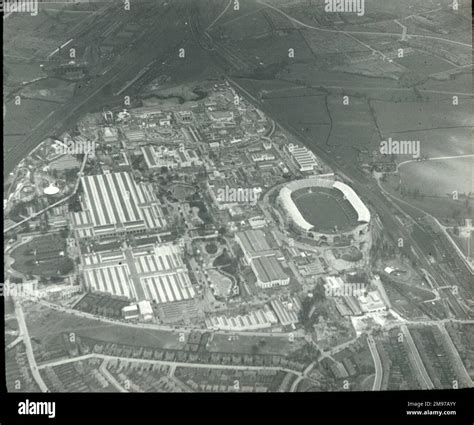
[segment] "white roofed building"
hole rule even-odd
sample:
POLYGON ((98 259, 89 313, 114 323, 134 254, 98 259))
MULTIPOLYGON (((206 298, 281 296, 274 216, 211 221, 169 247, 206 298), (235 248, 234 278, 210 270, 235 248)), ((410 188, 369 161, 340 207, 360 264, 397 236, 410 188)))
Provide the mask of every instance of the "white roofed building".
POLYGON ((141 320, 146 321, 151 321, 153 318, 153 309, 150 302, 151 301, 145 300, 138 302, 138 307, 140 315, 141 320))
POLYGON ((259 257, 252 259, 250 264, 257 279, 257 285, 262 288, 269 288, 277 286, 284 286, 289 284, 290 278, 283 270, 275 256, 269 256, 265 257, 259 257))
POLYGON ((128 248, 105 252, 83 254, 82 259, 82 267, 85 286, 92 292, 98 292, 136 301, 150 301, 158 305, 188 300, 192 300, 195 296, 195 291, 189 277, 187 268, 183 261, 181 249, 178 245, 169 243, 165 244, 157 244, 152 247, 136 248, 128 248))
POLYGON ((316 156, 309 150, 305 147, 291 144, 288 146, 288 150, 292 156, 293 159, 301 172, 312 172, 317 168, 318 164, 316 156))
POLYGON ((127 172, 112 173, 107 172, 99 175, 85 176, 81 178, 81 184, 84 191, 82 202, 84 211, 71 213, 71 222, 73 230, 78 231, 80 237, 94 236, 99 237, 122 233, 139 233, 148 230, 157 230, 165 227, 167 223, 160 205, 151 185, 137 184, 131 174, 127 172))
POLYGON ((278 319, 272 311, 266 307, 266 308, 253 311, 244 315, 230 316, 216 316, 208 318, 205 322, 207 327, 214 330, 245 331, 249 331, 268 328, 277 323, 278 323, 278 319))

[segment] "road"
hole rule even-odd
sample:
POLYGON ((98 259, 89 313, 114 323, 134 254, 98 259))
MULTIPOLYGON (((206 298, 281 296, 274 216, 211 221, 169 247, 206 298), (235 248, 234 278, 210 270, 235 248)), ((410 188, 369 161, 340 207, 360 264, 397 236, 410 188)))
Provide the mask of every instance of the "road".
MULTIPOLYGON (((377 182, 370 176, 364 173, 354 164, 341 165, 331 154, 319 146, 315 145, 291 123, 287 122, 281 122, 282 127, 294 134, 301 140, 307 143, 314 152, 341 177, 350 183, 353 188, 365 202, 369 204, 377 213, 386 233, 386 237, 390 239, 395 243, 401 238, 404 242, 403 252, 417 263, 419 268, 423 268, 429 272, 437 280, 438 273, 434 268, 429 258, 429 253, 424 251, 428 247, 420 247, 412 236, 411 229, 405 226, 401 226, 393 211, 398 211, 402 216, 407 216, 406 212, 399 207, 393 200, 380 190, 377 182)), ((265 104, 257 99, 238 83, 230 78, 229 80, 236 90, 240 91, 256 106, 265 112, 272 117, 272 111, 268 111, 265 104)))
MULTIPOLYGON (((364 173, 357 167, 357 163, 341 165, 331 154, 318 145, 314 145, 310 139, 291 123, 282 121, 281 126, 304 142, 328 165, 341 177, 350 183, 354 189, 378 214, 376 218, 380 220, 386 233, 385 237, 396 243, 400 239, 404 241, 403 253, 414 261, 419 269, 425 269, 432 276, 435 287, 444 286, 446 282, 442 272, 437 270, 430 260, 430 248, 426 246, 419 246, 413 237, 411 228, 400 224, 394 212, 398 212, 402 216, 414 221, 387 192, 380 187, 380 183, 364 173)), ((237 82, 229 77, 229 81, 235 89, 247 97, 252 103, 274 119, 273 115, 262 101, 258 100, 237 82)), ((444 301, 448 301, 459 307, 454 311, 462 318, 466 318, 466 313, 452 293, 444 292, 441 299, 447 315, 451 314, 450 308, 444 301)), ((458 246, 456 252, 460 253, 458 246)), ((443 233, 447 233, 444 228, 443 233)))
MULTIPOLYGON (((324 28, 316 27, 302 22, 283 11, 275 6, 272 5, 261 0, 257 0, 257 4, 258 3, 270 8, 284 16, 292 22, 307 28, 323 32, 338 33, 347 34, 374 35, 381 36, 400 37, 400 33, 383 32, 359 31, 355 31, 335 30, 324 28)), ((472 45, 440 37, 425 35, 414 34, 410 34, 406 36, 409 38, 419 38, 432 39, 465 47, 472 49, 472 45)))
POLYGON ((445 327, 444 324, 438 323, 437 326, 443 336, 446 343, 445 347, 451 354, 450 358, 454 364, 456 371, 461 378, 464 385, 470 388, 474 388, 474 383, 466 369, 457 349, 454 344, 451 337, 445 327))
MULTIPOLYGON (((463 286, 468 286, 470 282, 468 278, 464 277, 459 278, 459 276, 454 277, 445 273, 442 267, 437 264, 432 264, 429 258, 430 253, 423 253, 419 250, 418 252, 422 255, 424 264, 418 266, 425 276, 427 275, 431 278, 428 281, 433 290, 437 290, 440 295, 440 299, 443 303, 447 315, 452 314, 450 309, 454 309, 456 315, 460 318, 466 319, 470 317, 471 308, 462 300, 458 298, 452 291, 440 291, 441 288, 452 286, 453 281, 463 286), (427 272, 426 264, 429 264, 429 268, 430 272, 427 272), (451 304, 451 308, 448 304, 447 303, 451 304)), ((379 180, 378 185, 381 192, 385 195, 387 199, 392 200, 393 205, 399 210, 402 210, 397 203, 406 205, 412 209, 421 212, 425 217, 429 217, 439 228, 449 243, 450 247, 454 247, 454 252, 461 260, 461 265, 465 267, 466 272, 471 276, 473 272, 472 266, 464 254, 448 232, 438 219, 421 209, 391 194, 383 188, 379 180), (398 203, 393 202, 394 200, 398 203)), ((416 260, 418 264, 421 259, 416 253, 416 260)), ((455 272, 462 272, 458 268, 455 272)), ((414 222, 423 231, 419 224, 414 222)), ((424 248, 429 251, 430 247, 424 248)))
POLYGON ((403 325, 400 327, 406 340, 409 353, 410 360, 412 364, 417 371, 417 379, 420 383, 423 389, 433 389, 434 386, 425 368, 422 360, 414 342, 410 333, 406 325, 403 325))
POLYGON ((112 375, 107 369, 108 361, 108 360, 104 360, 100 366, 99 369, 100 372, 109 382, 112 385, 120 392, 127 392, 120 384, 112 375))
POLYGON ((367 339, 368 344, 372 357, 374 361, 375 369, 375 377, 372 389, 374 391, 379 391, 381 390, 383 375, 383 369, 381 360, 377 348, 374 338, 370 334, 367 339))
POLYGON ((38 386, 42 392, 48 392, 48 389, 41 376, 39 372, 35 357, 33 351, 28 330, 26 324, 20 300, 14 298, 15 310, 16 316, 20 331, 20 334, 23 338, 26 350, 27 357, 30 368, 32 375, 38 386))
POLYGON ((402 32, 401 41, 406 41, 407 31, 407 27, 401 23, 397 20, 394 20, 395 23, 399 25, 402 29, 402 32))
MULTIPOLYGON (((16 223, 4 228, 4 233, 14 229, 31 220, 41 215, 47 211, 54 208, 70 199, 77 191, 79 187, 80 181, 80 177, 78 177, 73 190, 69 195, 62 199, 52 204, 38 212, 37 212, 26 218, 16 223)), ((81 176, 87 161, 88 153, 85 153, 81 167, 78 173, 78 176, 81 176)))
POLYGON ((474 270, 472 265, 469 261, 467 257, 460 248, 457 243, 453 240, 451 235, 447 232, 446 227, 442 225, 440 221, 435 217, 429 213, 422 209, 418 207, 413 205, 406 201, 394 195, 389 192, 384 188, 378 179, 378 184, 381 191, 388 197, 393 199, 398 202, 406 205, 411 208, 420 212, 425 216, 430 218, 432 220, 437 224, 439 229, 443 232, 444 236, 449 240, 456 253, 460 257, 471 274, 473 274, 474 270))
POLYGON ((315 362, 311 362, 303 372, 302 375, 298 376, 292 384, 290 388, 289 392, 297 392, 298 387, 301 381, 302 381, 306 378, 312 380, 308 377, 315 364, 315 362))
POLYGON ((259 371, 264 370, 281 371, 293 374, 299 377, 304 377, 304 373, 295 370, 282 367, 272 366, 257 366, 231 365, 227 365, 207 363, 190 363, 158 360, 133 358, 100 354, 94 353, 71 358, 64 358, 59 360, 49 361, 41 364, 38 368, 42 369, 47 367, 51 367, 96 358, 107 360, 118 360, 136 363, 152 364, 156 364, 174 367, 211 368, 225 370, 248 370, 259 371))
POLYGON ((226 12, 229 8, 234 2, 234 0, 229 0, 228 4, 226 6, 222 12, 218 15, 206 29, 206 32, 210 30, 217 22, 226 12))
MULTIPOLYGON (((328 165, 341 177, 350 183, 354 189, 361 197, 366 202, 376 211, 386 233, 386 237, 390 239, 395 243, 401 238, 404 243, 402 250, 405 255, 416 263, 418 268, 427 270, 432 277, 436 287, 445 285, 444 278, 431 262, 430 257, 429 246, 419 246, 413 237, 411 228, 400 224, 393 212, 397 211, 402 216, 411 218, 392 198, 386 191, 381 190, 380 183, 364 173, 357 167, 357 163, 342 165, 328 152, 308 139, 304 134, 291 123, 281 121, 280 125, 304 142, 328 165)), ((272 118, 275 119, 264 103, 256 98, 237 82, 228 76, 230 82, 236 90, 243 94, 255 105, 272 118)), ((450 315, 450 308, 443 302, 446 298, 457 306, 458 302, 450 292, 443 294, 442 300, 447 314, 450 315)), ((460 308, 458 314, 465 317, 464 309, 460 308)))
POLYGON ((449 156, 444 156, 428 158, 422 160, 418 159, 407 160, 397 164, 396 170, 398 171, 401 166, 404 165, 415 162, 435 161, 446 160, 458 159, 474 157, 474 154, 467 154, 463 155, 449 156))
MULTIPOLYGON (((156 2, 156 19, 152 26, 145 28, 143 34, 134 41, 123 54, 119 56, 103 74, 95 77, 87 84, 83 84, 76 91, 73 97, 50 115, 30 132, 27 137, 15 146, 15 156, 26 157, 32 148, 48 137, 53 136, 57 137, 70 128, 84 112, 90 112, 108 100, 112 103, 117 103, 117 98, 109 97, 103 90, 112 83, 119 87, 123 87, 152 61, 160 64, 171 57, 175 57, 179 47, 183 46, 188 41, 193 39, 189 27, 186 23, 187 2, 178 2, 172 7, 160 8, 160 3, 156 2)), ((128 13, 123 10, 122 6, 117 5, 115 9, 118 19, 129 19, 128 13)), ((16 166, 7 155, 5 159, 6 173, 10 171, 16 166)), ((100 31, 100 28, 95 28, 96 22, 88 31, 100 31)), ((79 42, 81 38, 76 36, 75 41, 79 42)), ((157 71, 153 67, 150 71, 157 71)))
MULTIPOLYGON (((49 308, 76 316, 111 324, 136 328, 147 329, 161 331, 168 331, 174 333, 190 333, 191 331, 203 333, 210 332, 210 329, 194 328, 179 328, 165 325, 161 325, 150 323, 130 323, 123 321, 114 320, 101 316, 97 316, 84 312, 65 307, 60 306, 43 299, 34 299, 35 302, 49 308)), ((216 331, 212 330, 213 335, 220 335, 231 336, 238 335, 244 337, 270 337, 284 339, 289 339, 291 334, 295 340, 304 337, 296 332, 269 332, 247 331, 216 331)))

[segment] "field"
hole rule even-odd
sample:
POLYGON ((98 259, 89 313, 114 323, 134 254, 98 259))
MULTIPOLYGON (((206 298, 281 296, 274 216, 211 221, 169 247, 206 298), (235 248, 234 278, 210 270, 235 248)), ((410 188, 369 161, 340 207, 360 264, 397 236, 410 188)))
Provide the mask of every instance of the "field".
POLYGON ((119 299, 108 296, 104 296, 96 294, 88 293, 76 304, 74 308, 78 310, 93 314, 97 314, 102 315, 108 317, 117 318, 121 318, 122 314, 122 308, 129 305, 131 301, 127 300, 119 299))
POLYGON ((67 313, 49 309, 40 305, 32 306, 25 312, 25 316, 30 335, 37 345, 36 350, 47 351, 58 344, 64 334, 74 333, 81 338, 90 338, 107 343, 123 344, 131 346, 170 349, 178 350, 184 348, 185 342, 179 342, 179 334, 175 332, 133 327, 129 326, 104 322, 97 320, 81 317, 67 313))
POLYGON ((171 188, 172 196, 177 199, 181 201, 186 199, 190 197, 196 192, 196 188, 186 185, 180 184, 176 184, 171 188))
POLYGON ((356 223, 356 213, 352 206, 341 197, 337 191, 325 190, 320 188, 316 189, 312 188, 312 192, 304 191, 297 191, 292 193, 292 198, 303 216, 309 223, 315 226, 316 230, 325 233, 331 233, 336 231, 341 232, 351 229, 356 223))
MULTIPOLYGON (((472 191, 472 185, 470 190, 465 179, 471 176, 465 172, 463 177, 458 179, 454 176, 440 174, 439 171, 434 172, 430 165, 432 163, 439 163, 435 161, 427 162, 416 162, 408 164, 402 168, 402 181, 398 175, 390 175, 383 184, 384 189, 398 198, 408 202, 415 207, 420 208, 438 218, 444 223, 461 223, 463 218, 471 218, 474 205, 473 197, 468 198, 462 194, 472 191), (458 191, 459 196, 458 200, 453 200, 453 193, 454 189, 458 191), (416 178, 413 178, 417 169, 424 170, 422 175, 416 174, 416 178), (411 165, 414 168, 410 174, 405 173, 404 168, 408 170, 411 165), (412 176, 412 181, 407 177, 412 176)), ((420 212, 401 204, 401 206, 413 215, 422 215, 420 212)), ((470 158, 444 161, 446 163, 467 163, 470 158)), ((444 164, 443 168, 448 164, 444 164)))
POLYGON ((415 70, 423 74, 428 74, 437 72, 441 72, 452 68, 452 64, 449 63, 441 58, 438 58, 433 55, 430 55, 423 52, 416 52, 416 51, 411 54, 397 60, 396 62, 406 67, 406 68, 415 70))
POLYGON ((403 186, 412 190, 417 190, 428 196, 451 196, 456 191, 459 195, 472 193, 474 185, 474 177, 472 173, 472 157, 436 161, 438 160, 409 163, 400 169, 401 178, 403 186))
POLYGON ((377 125, 384 139, 390 137, 394 140, 420 140, 421 155, 426 157, 451 156, 472 153, 472 126, 472 105, 470 101, 460 98, 458 106, 453 106, 452 98, 448 99, 444 98, 429 102, 425 101, 396 102, 372 101, 370 105, 374 108, 377 125))
POLYGON ((51 113, 57 109, 58 104, 51 102, 46 102, 39 100, 32 100, 21 97, 21 105, 16 105, 13 99, 5 102, 5 106, 4 145, 4 161, 9 171, 28 154, 32 147, 23 143, 23 138, 27 136, 30 131, 38 125, 51 113))
POLYGON ((65 255, 66 247, 66 241, 57 235, 47 235, 34 238, 32 241, 21 245, 10 254, 14 260, 13 268, 22 273, 48 278, 55 277, 69 273, 74 267, 73 261, 65 255))
POLYGON ((251 354, 255 354, 256 347, 258 347, 258 354, 287 355, 291 352, 296 350, 301 347, 301 342, 296 339, 294 343, 289 342, 288 336, 264 336, 247 336, 239 335, 237 338, 233 337, 230 340, 228 335, 215 334, 207 349, 211 352, 217 352, 251 354))
POLYGON ((348 150, 358 149, 362 150, 367 149, 370 151, 377 148, 380 142, 380 137, 376 129, 374 119, 370 108, 370 104, 366 100, 351 96, 349 105, 344 105, 339 96, 333 96, 328 99, 328 105, 332 122, 331 136, 328 142, 333 148, 344 148, 348 150))
POLYGON ((76 5, 62 5, 58 2, 54 5, 48 5, 46 11, 40 7, 38 15, 33 17, 26 13, 14 13, 8 19, 4 20, 4 84, 6 111, 4 137, 5 168, 4 175, 8 174, 21 159, 33 148, 35 144, 23 143, 23 139, 51 113, 58 109, 64 101, 71 97, 75 84, 54 78, 49 78, 47 73, 39 66, 47 63, 46 58, 60 45, 67 41, 66 34, 71 34, 71 29, 78 30, 90 17, 93 12, 103 6, 98 4, 76 5), (16 105, 13 101, 13 95, 19 95, 21 99, 21 105, 16 105))

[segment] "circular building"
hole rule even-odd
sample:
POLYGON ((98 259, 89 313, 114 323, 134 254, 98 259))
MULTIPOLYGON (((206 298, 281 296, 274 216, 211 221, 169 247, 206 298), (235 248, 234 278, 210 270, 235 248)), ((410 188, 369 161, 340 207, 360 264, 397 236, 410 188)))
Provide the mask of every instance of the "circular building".
POLYGON ((44 188, 43 193, 44 191, 44 194, 52 196, 58 194, 60 191, 60 189, 53 184, 51 183, 48 187, 44 188))
POLYGON ((357 237, 367 232, 371 216, 368 209, 351 187, 341 182, 324 178, 309 178, 301 180, 294 181, 284 186, 280 191, 278 201, 291 227, 298 232, 317 239, 321 238, 328 241, 333 241, 334 237, 342 235, 357 237))

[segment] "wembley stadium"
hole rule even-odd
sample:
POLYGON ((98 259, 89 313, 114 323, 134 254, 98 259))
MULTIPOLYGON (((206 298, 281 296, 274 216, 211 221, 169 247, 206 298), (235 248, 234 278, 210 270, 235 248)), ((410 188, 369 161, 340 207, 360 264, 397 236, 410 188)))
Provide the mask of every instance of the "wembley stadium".
POLYGON ((311 233, 315 236, 322 235, 361 234, 367 231, 371 216, 370 212, 352 188, 346 184, 339 181, 323 178, 309 178, 292 182, 284 186, 279 192, 279 203, 293 228, 307 234, 311 233))

